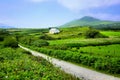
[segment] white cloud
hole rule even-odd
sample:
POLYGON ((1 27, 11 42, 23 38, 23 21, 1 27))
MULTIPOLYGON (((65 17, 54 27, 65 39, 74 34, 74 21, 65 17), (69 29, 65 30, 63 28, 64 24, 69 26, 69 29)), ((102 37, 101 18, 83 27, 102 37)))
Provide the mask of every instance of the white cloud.
POLYGON ((68 8, 71 10, 76 10, 74 11, 78 10, 79 11, 80 10, 93 8, 102 7, 110 6, 116 4, 120 4, 120 0, 58 0, 58 4, 59 3, 68 8))

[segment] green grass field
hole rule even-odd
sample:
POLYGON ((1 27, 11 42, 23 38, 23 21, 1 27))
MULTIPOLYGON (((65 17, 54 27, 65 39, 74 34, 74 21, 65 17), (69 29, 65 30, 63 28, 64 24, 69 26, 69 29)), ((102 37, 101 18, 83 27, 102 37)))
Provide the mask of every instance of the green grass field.
POLYGON ((86 39, 72 38, 74 39, 70 39, 56 40, 51 40, 49 41, 50 45, 59 45, 72 43, 80 44, 78 43, 85 45, 94 44, 92 45, 97 44, 95 45, 104 44, 109 44, 120 43, 120 38, 102 38, 90 39, 86 39))
MULTIPOLYGON (((120 76, 119 74, 120 68, 119 58, 120 56, 120 49, 119 51, 120 45, 120 32, 116 31, 100 31, 101 34, 108 36, 109 37, 103 38, 85 38, 85 35, 81 34, 83 33, 90 28, 87 27, 83 28, 77 27, 73 27, 75 28, 61 28, 60 31, 62 31, 58 34, 49 34, 47 30, 41 30, 33 29, 29 30, 24 30, 20 32, 15 32, 15 34, 18 38, 19 42, 28 47, 32 49, 48 55, 53 57, 61 59, 67 61, 75 63, 89 67, 99 71, 102 71, 109 74, 116 75, 120 76), (49 45, 39 46, 40 42, 40 40, 43 40, 45 43, 45 41, 49 43, 49 45), (16 35, 20 34, 19 35, 19 36, 16 35)), ((46 74, 48 73, 46 70, 46 74)), ((53 75, 52 78, 54 78, 53 75)), ((43 44, 42 42, 41 44, 43 44)))
POLYGON ((120 31, 101 31, 101 33, 107 36, 114 37, 119 37, 120 39, 120 31))
POLYGON ((72 27, 70 28, 60 28, 60 33, 58 34, 51 34, 47 33, 48 36, 58 39, 56 38, 65 39, 68 38, 66 39, 73 38, 81 38, 85 37, 81 34, 90 28, 86 27, 83 28, 79 27, 72 27))
POLYGON ((120 44, 113 44, 113 45, 99 46, 94 46, 80 47, 81 48, 77 51, 82 52, 83 52, 83 53, 97 56, 107 57, 111 57, 115 58, 113 57, 119 58, 120 56, 120 44))
POLYGON ((14 49, 12 48, 6 48, 0 47, 0 80, 79 80, 77 79, 76 78, 71 76, 72 75, 67 74, 59 69, 60 68, 55 68, 53 65, 42 58, 40 57, 35 57, 30 54, 30 53, 23 50, 19 48, 14 49))

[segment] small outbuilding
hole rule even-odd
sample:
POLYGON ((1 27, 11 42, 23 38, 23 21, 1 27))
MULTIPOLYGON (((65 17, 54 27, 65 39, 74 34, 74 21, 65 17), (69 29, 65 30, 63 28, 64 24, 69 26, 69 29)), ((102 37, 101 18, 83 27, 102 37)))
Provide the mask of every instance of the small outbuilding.
POLYGON ((50 34, 56 34, 60 33, 60 30, 57 28, 50 28, 49 31, 50 34))

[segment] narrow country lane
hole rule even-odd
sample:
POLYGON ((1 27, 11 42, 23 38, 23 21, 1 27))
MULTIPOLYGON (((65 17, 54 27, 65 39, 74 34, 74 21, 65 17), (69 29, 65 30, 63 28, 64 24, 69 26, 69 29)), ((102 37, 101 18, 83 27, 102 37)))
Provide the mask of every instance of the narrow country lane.
POLYGON ((26 50, 32 53, 32 55, 37 56, 43 57, 45 59, 49 61, 54 65, 61 68, 63 70, 67 73, 69 73, 75 76, 81 78, 79 79, 88 80, 120 80, 120 78, 119 78, 105 74, 91 70, 83 67, 78 66, 74 64, 67 62, 57 59, 53 58, 38 52, 31 50, 20 45, 19 46, 25 50, 26 50))

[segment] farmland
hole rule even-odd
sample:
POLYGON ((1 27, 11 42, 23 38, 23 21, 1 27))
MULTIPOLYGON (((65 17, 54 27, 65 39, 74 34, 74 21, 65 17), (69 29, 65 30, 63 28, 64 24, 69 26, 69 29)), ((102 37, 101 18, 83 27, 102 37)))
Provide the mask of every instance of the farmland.
MULTIPOLYGON (((120 40, 119 35, 120 37, 119 31, 100 31, 86 27, 82 28, 77 27, 73 28, 60 28, 61 32, 58 34, 50 34, 48 33, 48 29, 28 29, 24 30, 21 29, 18 31, 7 30, 10 31, 12 34, 20 44, 27 47, 31 49, 48 55, 53 57, 80 65, 85 66, 91 69, 91 68, 95 70, 116 76, 120 77, 119 73, 120 71, 120 58, 119 60, 120 54, 120 49, 119 51, 120 45, 120 40), (90 32, 90 38, 89 36, 86 32, 90 32), (94 32, 96 33, 91 35, 91 33, 94 33, 94 32), (115 34, 116 33, 118 34, 115 34)), ((59 76, 63 74, 65 72, 61 72, 59 76)), ((43 63, 48 63, 47 61, 43 63)), ((62 76, 65 78, 67 77, 62 76)), ((70 77, 66 76, 68 77, 67 79, 70 77)), ((47 70, 46 73, 47 75, 47 70)), ((62 79, 64 78, 59 78, 62 79)), ((27 55, 26 53, 25 55, 27 55)), ((29 54, 28 56, 30 56, 29 54)), ((49 75, 49 72, 48 73, 49 75)), ((54 76, 53 77, 54 79, 54 76)))
POLYGON ((101 31, 101 33, 111 37, 120 37, 120 32, 118 31, 101 31))
POLYGON ((120 0, 0 0, 0 80, 120 80, 120 0))
POLYGON ((0 80, 33 80, 31 79, 38 80, 59 80, 57 79, 62 80, 78 80, 78 79, 70 75, 65 73, 65 72, 60 70, 60 68, 57 68, 55 67, 50 63, 44 59, 40 57, 35 57, 31 55, 32 54, 28 52, 23 50, 24 49, 21 49, 17 46, 15 45, 16 41, 14 41, 15 39, 14 35, 12 35, 8 34, 7 35, 1 32, 2 36, 0 43, 0 71, 1 69, 0 74, 0 80), (9 35, 10 38, 7 38, 8 36, 9 35), (4 37, 5 39, 3 40, 2 38, 4 37))
POLYGON ((53 34, 45 33, 39 34, 39 32, 32 33, 27 39, 24 37, 22 38, 21 36, 20 41, 25 46, 37 51, 41 52, 50 56, 61 59, 67 61, 77 64, 83 65, 93 69, 96 70, 101 71, 106 73, 111 74, 115 76, 120 76, 119 74, 120 70, 120 65, 119 60, 120 62, 119 55, 120 57, 120 52, 119 47, 120 49, 120 43, 119 32, 111 31, 111 34, 106 34, 107 32, 109 33, 109 31, 100 31, 101 34, 99 35, 103 35, 104 37, 105 33, 107 37, 103 38, 102 37, 98 38, 86 38, 84 34, 85 33, 87 32, 85 31, 90 29, 88 28, 82 28, 77 27, 73 28, 62 28, 59 30, 63 31, 59 34, 53 34), (112 35, 115 33, 117 33, 117 35, 112 35), (111 37, 111 36, 115 36, 116 37, 111 37), (77 34, 82 33, 79 35, 77 34), (42 39, 41 37, 42 34, 42 39))
POLYGON ((77 51, 85 53, 92 55, 100 56, 107 57, 111 57, 115 58, 113 57, 119 58, 120 56, 119 52, 120 54, 120 44, 113 44, 113 45, 99 46, 92 46, 82 47, 77 51))
POLYGON ((67 44, 71 43, 82 44, 83 46, 86 45, 93 45, 91 44, 96 45, 100 45, 104 44, 102 45, 107 44, 111 44, 120 43, 120 39, 118 38, 106 38, 92 39, 84 39, 76 38, 72 38, 74 39, 70 39, 56 40, 51 40, 49 41, 50 45, 55 45, 59 44, 57 45, 63 44, 67 44))

